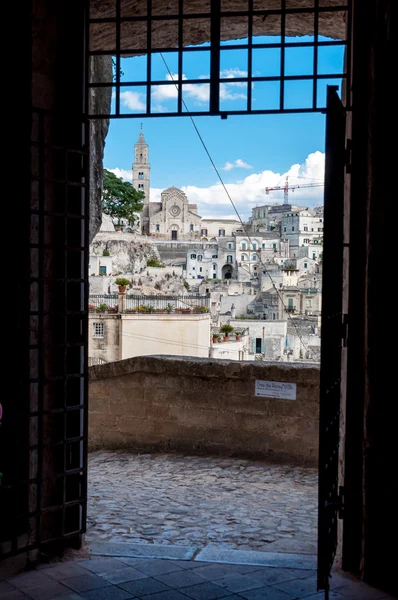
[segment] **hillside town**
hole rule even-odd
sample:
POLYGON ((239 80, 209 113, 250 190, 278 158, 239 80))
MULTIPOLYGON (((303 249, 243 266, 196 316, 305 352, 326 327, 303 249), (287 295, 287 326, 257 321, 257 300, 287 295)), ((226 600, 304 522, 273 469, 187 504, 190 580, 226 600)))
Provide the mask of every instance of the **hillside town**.
POLYGON ((320 324, 322 289, 323 206, 311 208, 289 204, 265 203, 252 209, 251 217, 245 223, 238 219, 202 218, 185 193, 175 187, 170 187, 161 192, 161 202, 150 202, 150 176, 149 147, 141 130, 133 151, 132 180, 134 188, 144 193, 143 208, 132 227, 127 223, 116 225, 113 219, 104 213, 101 228, 90 246, 89 356, 91 365, 110 362, 141 355, 161 354, 166 355, 209 357, 216 359, 320 362, 320 324))

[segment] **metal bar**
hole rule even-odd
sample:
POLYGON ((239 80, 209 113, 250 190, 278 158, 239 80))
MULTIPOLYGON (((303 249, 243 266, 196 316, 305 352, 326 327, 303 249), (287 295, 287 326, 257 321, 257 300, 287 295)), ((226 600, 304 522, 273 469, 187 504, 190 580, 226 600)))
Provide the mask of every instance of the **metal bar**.
POLYGON ((248 24, 248 73, 247 98, 247 109, 250 113, 252 106, 252 64, 253 42, 253 0, 248 0, 249 4, 248 5, 249 9, 248 24))
POLYGON ((152 45, 152 22, 153 18, 152 13, 152 0, 147 0, 147 47, 146 51, 147 55, 147 77, 146 88, 147 92, 146 103, 146 113, 149 115, 151 112, 151 67, 152 45))
POLYGON ((120 55, 120 48, 121 28, 120 17, 121 19, 120 11, 121 5, 120 7, 121 0, 115 0, 116 20, 115 18, 116 30, 116 86, 115 111, 116 115, 120 115, 120 74, 121 70, 120 55))
POLYGON ((314 14, 314 42, 313 73, 314 77, 313 86, 313 108, 316 109, 317 105, 317 88, 318 80, 317 76, 318 72, 318 48, 319 44, 318 41, 319 15, 318 11, 319 7, 319 0, 314 0, 315 13, 314 14))
POLYGON ((220 109, 219 103, 220 97, 220 27, 221 23, 220 14, 220 0, 213 0, 211 3, 211 29, 210 36, 211 40, 210 53, 210 93, 209 112, 212 114, 218 114, 220 109))
POLYGON ((183 28, 184 22, 183 18, 184 8, 184 0, 178 0, 179 14, 180 17, 178 21, 178 89, 177 106, 177 110, 179 113, 182 112, 182 85, 183 63, 183 28))
POLYGON ((281 6, 282 10, 281 17, 281 42, 280 65, 280 111, 284 111, 284 98, 285 66, 285 43, 286 21, 286 0, 281 0, 281 6))

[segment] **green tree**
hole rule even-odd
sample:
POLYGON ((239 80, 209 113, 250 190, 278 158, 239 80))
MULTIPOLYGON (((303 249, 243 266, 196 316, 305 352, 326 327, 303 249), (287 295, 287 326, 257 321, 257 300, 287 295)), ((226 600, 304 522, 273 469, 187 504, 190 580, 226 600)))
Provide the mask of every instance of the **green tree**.
POLYGON ((133 224, 137 219, 136 213, 141 212, 143 207, 144 193, 136 190, 130 182, 126 182, 119 178, 108 170, 104 169, 104 175, 102 199, 103 212, 114 219, 118 219, 120 225, 121 219, 125 219, 129 224, 133 224))

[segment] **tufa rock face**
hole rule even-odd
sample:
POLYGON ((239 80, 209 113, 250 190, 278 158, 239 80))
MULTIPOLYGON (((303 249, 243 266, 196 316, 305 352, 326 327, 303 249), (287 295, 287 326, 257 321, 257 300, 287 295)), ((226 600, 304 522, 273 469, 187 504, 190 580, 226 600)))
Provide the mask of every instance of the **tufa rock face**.
MULTIPOLYGON (((145 50, 147 30, 141 22, 125 22, 121 29, 121 50, 145 50)), ((162 21, 152 22, 152 47, 176 47, 178 43, 178 28, 176 20, 162 21)), ((116 42, 114 24, 110 23, 98 23, 93 25, 90 34, 91 50, 114 50, 116 42)), ((184 45, 195 45, 210 41, 210 19, 187 19, 184 24, 184 45)), ((345 39, 345 25, 343 13, 319 13, 319 35, 337 39, 345 39)), ((286 36, 314 35, 314 18, 312 13, 287 14, 286 23, 286 36)), ((221 40, 246 38, 248 34, 246 17, 234 16, 221 20, 221 40)), ((258 15, 253 18, 253 35, 280 35, 280 15, 258 15)), ((90 16, 94 18, 115 17, 115 0, 91 0, 90 16)), ((176 0, 152 0, 152 16, 168 16, 178 14, 178 4, 176 0)), ((121 0, 121 16, 146 16, 146 3, 141 0, 121 0)), ((184 11, 187 16, 194 13, 209 13, 210 0, 185 0, 184 11)), ((280 10, 281 5, 280 0, 256 0, 253 7, 257 10, 280 10)), ((240 0, 222 0, 222 11, 232 11, 247 10, 247 3, 240 0)), ((310 8, 314 6, 313 0, 288 0, 287 8, 310 8)), ((324 0, 320 3, 321 7, 334 6, 341 4, 340 0, 324 0)))
POLYGON ((139 273, 142 269, 146 268, 148 260, 153 259, 160 261, 160 257, 156 247, 131 234, 119 232, 99 232, 91 244, 90 249, 90 254, 102 256, 105 249, 108 250, 112 259, 112 273, 135 274, 139 273))
MULTIPOLYGON (((102 215, 102 202, 101 202, 103 179, 103 158, 105 143, 105 139, 108 132, 109 123, 109 119, 98 119, 90 121, 90 226, 90 242, 99 230, 101 225, 102 215)), ((112 60, 111 56, 94 56, 91 61, 90 68, 90 75, 92 80, 98 82, 104 82, 112 79, 112 60)), ((109 113, 111 98, 111 89, 107 87, 102 88, 94 88, 90 98, 91 110, 97 114, 105 114, 109 113)))

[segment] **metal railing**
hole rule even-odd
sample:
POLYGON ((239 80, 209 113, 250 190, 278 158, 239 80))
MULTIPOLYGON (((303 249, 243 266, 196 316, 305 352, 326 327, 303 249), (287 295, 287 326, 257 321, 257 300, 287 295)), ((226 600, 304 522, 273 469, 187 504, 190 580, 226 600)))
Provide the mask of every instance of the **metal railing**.
POLYGON ((210 294, 203 296, 198 295, 176 296, 163 296, 159 295, 145 296, 126 296, 126 312, 136 314, 153 314, 157 313, 172 314, 200 314, 209 312, 210 294))
POLYGON ((107 295, 89 295, 89 312, 118 312, 118 294, 113 294, 107 295))
POLYGON ((314 293, 318 293, 320 290, 316 288, 300 288, 300 292, 305 293, 313 294, 314 293))
POLYGON ((286 306, 285 309, 286 312, 291 313, 295 312, 296 310, 296 306, 286 306))

